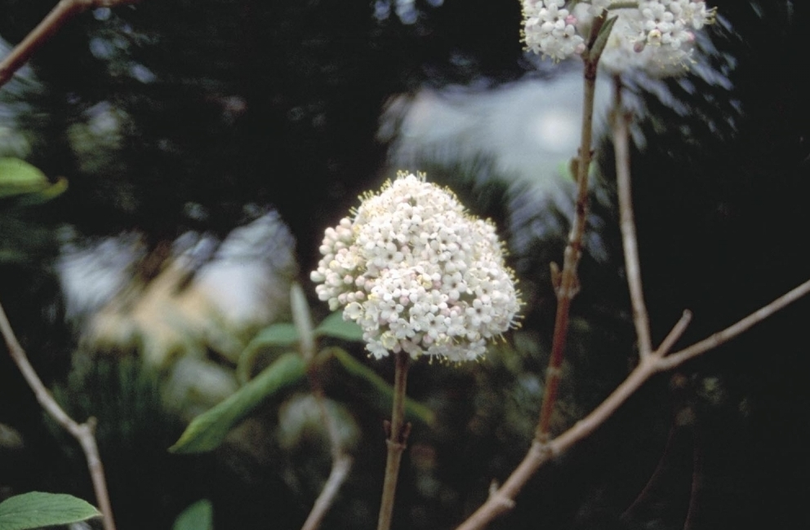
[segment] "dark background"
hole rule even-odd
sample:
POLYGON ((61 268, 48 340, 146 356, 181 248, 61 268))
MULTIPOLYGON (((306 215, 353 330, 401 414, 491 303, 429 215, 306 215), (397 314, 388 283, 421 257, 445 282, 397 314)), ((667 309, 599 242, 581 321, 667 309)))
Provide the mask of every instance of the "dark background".
MULTIPOLYGON (((189 502, 204 497, 213 500, 217 528, 299 528, 329 464, 318 443, 304 443, 292 455, 272 446, 265 461, 231 448, 193 459, 165 453, 183 427, 161 408, 155 376, 127 363, 101 361, 77 383, 69 375, 76 338, 62 318, 64 307, 53 268, 59 228, 70 224, 86 237, 141 230, 153 249, 192 228, 222 235, 245 221, 246 203, 274 206, 294 233, 303 280, 314 265, 322 233, 356 203, 356 196, 395 171, 384 164, 388 146, 376 138, 381 111, 393 95, 459 84, 486 90, 539 72, 519 44, 520 3, 447 0, 440 6, 416 0, 416 22, 405 25, 393 10, 376 18, 374 5, 358 1, 144 0, 136 5, 85 13, 70 22, 35 57, 30 70, 3 88, 0 96, 33 148, 27 160, 48 174, 68 177, 70 190, 52 203, 32 208, 0 204, 2 247, 0 258, 0 299, 39 372, 74 402, 83 394, 107 431, 99 433, 119 528, 165 528, 189 502), (123 115, 123 136, 116 142, 71 139, 71 126, 85 123, 98 105, 110 105, 123 115)), ((643 104, 636 126, 645 146, 633 152, 634 189, 644 281, 655 341, 659 342, 686 307, 695 313, 683 345, 723 328, 810 277, 806 235, 810 220, 810 133, 807 5, 799 1, 717 1, 722 23, 707 29, 716 52, 708 60, 732 81, 726 88, 693 76, 664 83, 680 106, 645 89, 654 86, 638 76, 628 80, 643 104)), ((729 344, 647 384, 594 436, 541 471, 523 491, 513 512, 492 524, 492 528, 672 529, 807 528, 808 421, 807 334, 810 301, 802 300, 729 344)), ((424 160, 430 178, 451 184, 474 213, 493 217, 513 246, 511 259, 528 302, 522 330, 479 365, 456 367, 415 365, 408 392, 438 411, 440 425, 414 429, 397 498, 395 529, 451 528, 482 502, 492 478, 504 479, 528 447, 539 402, 538 377, 547 362, 554 306, 548 279, 548 261, 560 261, 566 229, 560 212, 526 202, 526 194, 483 155, 472 160, 424 160), (534 233, 535 222, 562 228, 534 233)), ((609 139, 603 138, 591 223, 605 245, 607 258, 585 256, 581 270, 582 290, 575 303, 562 410, 555 427, 560 431, 599 402, 634 363, 632 326, 620 259, 609 139)), ((37 488, 91 497, 81 459, 72 443, 47 424, 8 357, 0 355, 0 421, 23 434, 23 449, 0 448, 0 497, 37 488)), ((379 413, 338 381, 328 380, 327 392, 350 409, 365 434, 353 472, 323 528, 373 528, 385 454, 379 413)), ((16 43, 53 7, 53 1, 0 1, 0 36, 16 43)), ((261 419, 272 426, 280 403, 270 403, 261 419)), ((391 366, 372 364, 389 378, 391 366)))

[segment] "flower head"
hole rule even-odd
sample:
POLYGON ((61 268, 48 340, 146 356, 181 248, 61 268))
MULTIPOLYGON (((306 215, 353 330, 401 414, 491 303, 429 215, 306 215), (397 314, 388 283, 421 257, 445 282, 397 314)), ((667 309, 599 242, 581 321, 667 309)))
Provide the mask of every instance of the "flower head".
POLYGON ((319 298, 328 302, 332 310, 344 307, 344 319, 357 322, 363 329, 368 351, 378 359, 392 352, 406 351, 414 358, 429 355, 456 362, 477 359, 485 353, 486 342, 513 327, 520 304, 513 273, 504 263, 503 249, 492 223, 469 215, 452 192, 425 181, 423 176, 400 174, 396 180, 387 182, 378 194, 367 194, 352 218, 343 218, 337 227, 327 229, 320 250, 323 256, 316 271, 311 273, 319 298))

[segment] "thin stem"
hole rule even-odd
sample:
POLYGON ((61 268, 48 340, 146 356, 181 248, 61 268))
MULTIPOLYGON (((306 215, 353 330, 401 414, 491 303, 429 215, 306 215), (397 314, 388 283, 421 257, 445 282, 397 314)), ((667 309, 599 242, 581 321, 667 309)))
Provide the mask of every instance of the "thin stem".
POLYGON ((343 483, 347 478, 353 462, 351 456, 346 453, 341 442, 338 428, 326 405, 326 399, 317 370, 317 366, 311 365, 308 371, 308 379, 319 410, 320 417, 324 424, 330 444, 332 462, 330 474, 312 508, 301 530, 316 530, 319 526, 335 499, 343 483))
POLYGON ((139 0, 61 0, 49 13, 0 63, 0 86, 4 85, 13 77, 14 73, 27 63, 31 56, 67 22, 77 14, 91 8, 104 7, 112 7, 123 4, 134 3, 139 0))
POLYGON ((115 530, 115 526, 102 463, 99 454, 95 438, 95 418, 89 418, 86 423, 78 424, 59 406, 45 386, 30 363, 24 350, 18 341, 9 322, 2 305, 0 305, 0 332, 3 336, 10 355, 17 365, 26 381, 34 393, 36 398, 44 410, 79 442, 85 455, 99 509, 102 514, 104 530, 115 530))
POLYGON ((346 479, 352 466, 352 458, 343 453, 339 458, 333 460, 330 474, 319 495, 315 502, 311 511, 307 519, 302 527, 302 530, 316 530, 333 503, 343 483, 346 479))
POLYGON ((320 417, 327 433, 330 445, 332 463, 330 473, 301 530, 317 530, 335 499, 340 488, 347 477, 352 464, 352 459, 344 450, 337 424, 333 416, 329 411, 319 371, 319 366, 315 359, 316 342, 311 314, 302 287, 295 281, 290 289, 290 301, 294 324, 298 333, 300 353, 307 364, 307 375, 312 394, 318 407, 320 417))
POLYGON ((653 354, 659 357, 667 354, 685 331, 692 318, 692 313, 688 310, 684 310, 681 318, 668 334, 653 354))
POLYGON ((636 9, 639 7, 637 1, 614 1, 608 6, 607 10, 624 9, 636 9))
POLYGON ((624 253, 625 267, 640 355, 647 355, 653 352, 648 314, 644 299, 638 252, 637 238, 632 199, 630 164, 629 133, 628 123, 630 118, 629 114, 624 111, 622 103, 622 84, 620 76, 616 75, 614 79, 614 95, 615 99, 612 120, 619 208, 620 212, 620 224, 624 253))
POLYGON ((387 425, 388 434, 387 445, 387 458, 378 525, 378 530, 390 530, 396 489, 401 457, 405 449, 410 426, 404 422, 404 406, 409 358, 406 352, 395 353, 396 358, 394 392, 391 423, 387 425))
POLYGON ((591 152, 596 73, 596 64, 585 59, 583 109, 580 147, 576 165, 577 191, 574 219, 564 255, 564 266, 556 289, 557 297, 557 307, 551 353, 540 414, 535 434, 535 440, 542 443, 547 442, 552 413, 555 405, 568 332, 570 304, 579 287, 577 268, 581 255, 588 208, 588 176, 591 159, 591 152))

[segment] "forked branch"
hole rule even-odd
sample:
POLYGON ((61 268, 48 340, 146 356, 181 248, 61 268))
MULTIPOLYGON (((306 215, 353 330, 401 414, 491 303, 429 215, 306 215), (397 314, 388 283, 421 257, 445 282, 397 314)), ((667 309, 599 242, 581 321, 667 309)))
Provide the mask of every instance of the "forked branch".
POLYGON ((641 357, 638 365, 618 387, 593 411, 565 432, 546 444, 542 444, 535 440, 523 460, 501 487, 492 491, 487 501, 456 530, 475 530, 484 528, 488 523, 511 508, 518 493, 539 468, 556 455, 560 454, 591 434, 600 426, 633 394, 654 374, 670 370, 732 339, 810 292, 810 279, 765 306, 728 327, 695 344, 671 354, 667 354, 683 332, 691 318, 691 313, 687 311, 657 349, 647 356, 641 357))

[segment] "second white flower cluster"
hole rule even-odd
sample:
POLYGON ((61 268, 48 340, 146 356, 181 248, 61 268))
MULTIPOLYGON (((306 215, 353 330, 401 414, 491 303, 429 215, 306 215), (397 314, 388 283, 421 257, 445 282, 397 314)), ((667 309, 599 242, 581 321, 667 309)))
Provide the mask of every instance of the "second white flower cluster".
POLYGON ((586 38, 594 17, 608 9, 608 16, 619 16, 605 51, 604 58, 613 71, 634 67, 683 65, 688 58, 695 38, 693 31, 700 29, 714 20, 714 9, 709 9, 703 0, 658 0, 624 1, 596 0, 575 2, 562 0, 522 0, 524 20, 523 32, 526 45, 529 50, 558 61, 583 52, 586 38), (570 10, 566 5, 574 5, 570 10), (640 55, 634 58, 633 53, 640 55))

